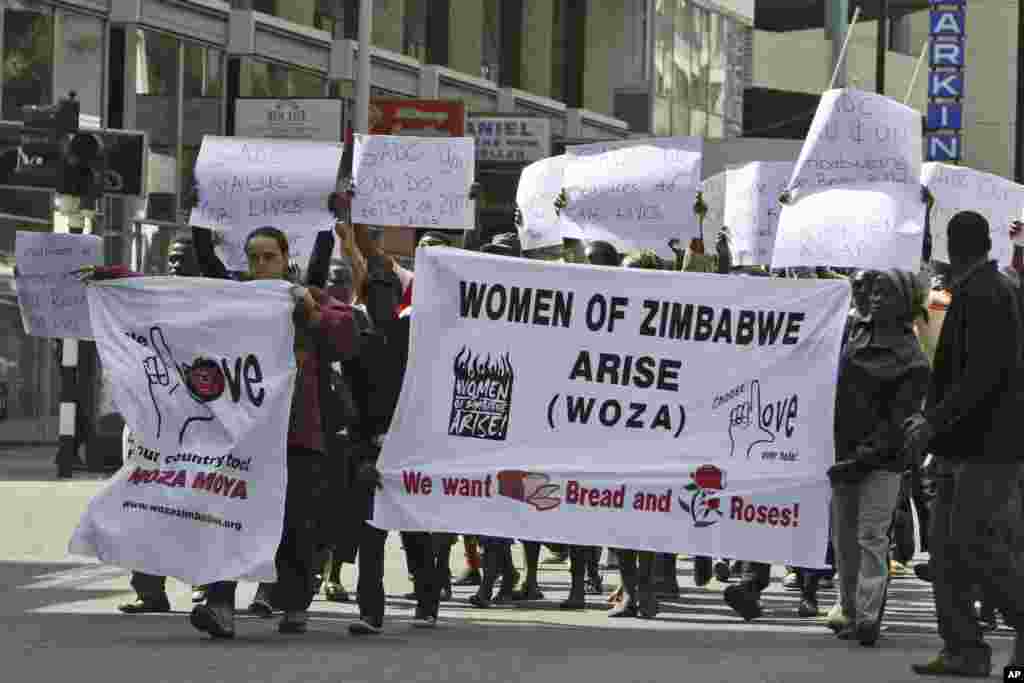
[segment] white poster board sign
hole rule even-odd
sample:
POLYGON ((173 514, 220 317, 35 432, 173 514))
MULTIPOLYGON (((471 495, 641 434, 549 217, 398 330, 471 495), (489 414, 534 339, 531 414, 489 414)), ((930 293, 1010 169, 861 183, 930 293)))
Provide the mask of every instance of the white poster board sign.
POLYGON ((16 287, 19 306, 25 331, 30 336, 49 338, 70 338, 92 340, 92 334, 85 285, 71 272, 87 266, 98 266, 103 264, 102 238, 92 235, 45 233, 18 231, 15 238, 16 287))
POLYGON ((834 189, 881 189, 894 185, 918 187, 922 160, 921 115, 915 110, 885 96, 849 89, 835 89, 823 94, 789 183, 791 195, 794 201, 813 194, 834 189))
POLYGON ((238 231, 246 235, 258 227, 271 226, 284 230, 304 230, 311 233, 333 228, 335 219, 328 209, 328 195, 336 190, 343 149, 342 143, 220 137, 206 135, 196 163, 195 177, 199 187, 199 203, 191 212, 190 225, 226 232, 238 231))
POLYGON ((568 224, 561 221, 554 204, 563 187, 564 170, 567 160, 565 154, 534 162, 522 170, 517 188, 516 201, 522 217, 522 223, 518 230, 523 250, 529 250, 562 245, 562 237, 582 238, 582 233, 568 224))
POLYGON ((355 135, 352 176, 357 190, 352 205, 352 220, 357 223, 391 226, 471 230, 475 225, 474 207, 469 198, 469 191, 474 180, 475 154, 473 138, 429 138, 400 136, 355 135))
MULTIPOLYGON (((229 271, 244 272, 248 271, 248 262, 245 250, 245 244, 248 234, 238 231, 220 233, 221 240, 215 248, 217 255, 229 271)), ((289 259, 290 263, 297 265, 305 272, 316 241, 316 234, 305 229, 284 229, 289 245, 289 259)))
POLYGON ((929 188, 935 200, 930 219, 930 227, 932 239, 932 260, 949 263, 947 232, 949 222, 955 214, 966 210, 974 211, 984 216, 989 223, 992 243, 991 255, 1003 265, 1011 265, 1013 249, 1008 230, 1011 223, 1020 219, 1024 210, 1024 186, 995 175, 968 168, 939 163, 925 163, 922 170, 921 183, 929 188))
POLYGON ((701 138, 654 138, 568 147, 564 182, 570 204, 561 214, 563 222, 580 230, 588 241, 602 240, 612 243, 621 253, 650 248, 665 257, 673 256, 667 242, 677 238, 685 244, 698 235, 698 223, 693 207, 701 173, 702 143, 701 138))
POLYGON ((723 226, 728 225, 725 221, 726 197, 726 187, 727 175, 724 171, 702 181, 700 188, 704 202, 708 209, 704 222, 703 234, 707 244, 713 244, 723 226))
POLYGON ((275 551, 280 542, 283 520, 288 423, 296 373, 292 316, 294 305, 286 281, 237 282, 203 278, 165 277, 123 279, 89 285, 88 296, 98 351, 104 370, 109 373, 114 399, 138 443, 132 458, 90 502, 71 540, 69 551, 133 570, 171 577, 196 585, 228 579, 275 581, 275 551))
POLYGON ((835 375, 840 343, 850 304, 850 286, 844 281, 743 278, 558 264, 450 250, 417 251, 413 325, 414 346, 398 408, 378 464, 385 488, 377 494, 373 524, 383 528, 453 532, 747 559, 809 567, 825 566, 830 488, 825 472, 833 461, 835 375))
POLYGON ((794 166, 793 162, 752 162, 727 171, 725 206, 725 224, 729 227, 732 239, 733 264, 737 266, 770 265, 781 211, 779 196, 785 191, 794 166))
POLYGON ((916 272, 920 269, 923 244, 925 209, 919 186, 894 186, 888 192, 868 190, 839 189, 813 194, 782 208, 771 264, 775 268, 827 266, 864 269, 899 269, 916 272))

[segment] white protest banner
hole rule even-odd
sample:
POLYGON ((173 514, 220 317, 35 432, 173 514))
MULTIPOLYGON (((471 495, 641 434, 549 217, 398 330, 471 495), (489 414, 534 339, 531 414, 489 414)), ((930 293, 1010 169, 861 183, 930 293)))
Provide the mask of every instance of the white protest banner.
POLYGON ((701 138, 655 138, 583 145, 568 148, 564 182, 570 205, 560 213, 564 224, 578 228, 589 241, 606 240, 623 252, 650 248, 663 256, 672 257, 667 241, 676 238, 685 244, 698 235, 698 221, 693 209, 701 172, 702 142, 701 138))
POLYGON ((257 227, 267 226, 311 232, 333 228, 335 219, 328 209, 327 196, 336 190, 343 149, 342 143, 207 136, 203 139, 194 174, 199 187, 199 203, 191 210, 190 225, 222 231, 239 231, 246 235, 257 227))
POLYGON ((417 252, 411 356, 399 404, 378 464, 385 488, 377 494, 373 524, 383 528, 457 532, 557 542, 732 557, 810 567, 823 567, 827 542, 829 486, 825 471, 834 461, 834 388, 840 342, 850 303, 850 287, 846 281, 763 279, 566 265, 431 248, 417 252))
POLYGON ((353 180, 357 189, 352 204, 352 221, 359 223, 392 226, 471 230, 475 226, 474 205, 469 199, 469 191, 474 180, 475 151, 473 138, 426 138, 406 136, 357 135, 355 137, 353 159, 353 180))
POLYGON ((19 306, 25 331, 27 335, 48 338, 70 338, 92 340, 92 335, 85 286, 72 272, 87 266, 97 266, 103 263, 102 240, 99 236, 17 231, 15 240, 16 286, 19 306))
POLYGON ((924 231, 925 207, 920 186, 889 185, 888 191, 841 188, 807 196, 793 204, 784 206, 780 216, 771 264, 775 268, 828 266, 869 269, 900 269, 915 272, 920 268, 924 231))
POLYGON ((146 573, 171 576, 195 585, 226 579, 275 580, 274 556, 282 533, 287 433, 295 375, 293 307, 288 283, 272 281, 242 283, 213 279, 175 277, 116 280, 89 285, 88 298, 100 359, 112 382, 113 399, 142 447, 90 503, 70 542, 70 552, 146 573))
POLYGON ((534 162, 522 170, 517 187, 516 202, 522 217, 522 224, 519 228, 519 235, 523 251, 561 245, 563 236, 581 238, 583 234, 576 230, 565 230, 568 226, 564 224, 556 213, 554 202, 562 190, 564 170, 567 160, 565 154, 534 162))
POLYGON ((725 206, 725 224, 729 227, 732 239, 733 264, 737 266, 770 265, 781 211, 779 197, 786 189, 794 164, 790 162, 753 162, 727 171, 725 206))
POLYGON ((827 90, 822 96, 789 183, 790 192, 794 201, 819 192, 840 188, 859 189, 882 189, 893 184, 918 188, 922 161, 921 115, 913 109, 884 96, 850 89, 827 90))
POLYGON ((1013 250, 1008 231, 1011 223, 1020 218, 1024 209, 1024 186, 995 175, 964 167, 959 167, 941 163, 925 163, 922 170, 921 183, 929 188, 935 200, 930 219, 932 242, 932 259, 949 263, 947 227, 953 216, 962 211, 974 211, 984 216, 989 223, 992 243, 992 256, 1005 266, 1011 264, 1013 250))
POLYGON ((724 171, 700 182, 700 188, 704 202, 707 207, 707 213, 704 220, 703 229, 704 238, 709 243, 713 243, 722 227, 726 225, 725 220, 726 196, 726 185, 727 175, 724 171))

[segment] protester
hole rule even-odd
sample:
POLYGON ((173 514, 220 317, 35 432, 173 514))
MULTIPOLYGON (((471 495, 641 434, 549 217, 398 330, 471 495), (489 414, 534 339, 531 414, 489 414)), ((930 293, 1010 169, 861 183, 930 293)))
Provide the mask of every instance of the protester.
POLYGON ((869 324, 856 327, 841 357, 836 402, 836 463, 828 470, 833 486, 832 519, 832 540, 835 550, 843 612, 851 623, 837 635, 841 639, 856 639, 863 645, 873 645, 879 637, 883 607, 889 576, 888 533, 899 498, 901 475, 906 466, 903 455, 901 424, 919 408, 927 387, 929 372, 927 360, 913 331, 913 321, 920 306, 913 276, 901 271, 878 272, 872 282, 869 324))
POLYGON ((907 450, 915 460, 928 451, 935 455, 938 485, 930 534, 933 588, 943 649, 932 661, 912 667, 917 674, 986 677, 991 673, 991 647, 984 642, 972 604, 972 585, 981 584, 984 595, 991 599, 1018 633, 1010 663, 1024 662, 1022 571, 1016 557, 1018 535, 1021 530, 1021 477, 1016 432, 1021 406, 1020 370, 1024 332, 1015 287, 999 272, 996 262, 988 259, 991 246, 988 222, 979 214, 968 211, 955 214, 947 229, 949 252, 954 275, 951 285, 953 296, 938 343, 933 372, 924 411, 907 420, 904 426, 907 450))
MULTIPOLYGON (((166 591, 166 577, 132 571, 130 584, 137 595, 136 600, 120 605, 117 609, 126 614, 161 613, 170 611, 170 604, 166 591)), ((192 238, 186 234, 175 237, 169 246, 167 261, 167 273, 172 276, 195 277, 201 275, 192 238)), ((123 431, 123 451, 126 461, 133 449, 137 447, 137 438, 126 424, 123 431)), ((196 585, 193 589, 192 599, 194 603, 202 602, 206 596, 206 587, 196 585)))

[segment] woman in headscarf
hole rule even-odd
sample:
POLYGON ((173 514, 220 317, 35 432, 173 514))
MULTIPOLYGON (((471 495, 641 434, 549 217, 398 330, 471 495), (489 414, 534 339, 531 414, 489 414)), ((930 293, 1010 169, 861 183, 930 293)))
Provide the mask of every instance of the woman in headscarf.
POLYGON ((913 319, 922 312, 922 301, 912 274, 891 270, 877 272, 872 284, 869 314, 864 324, 853 329, 840 358, 835 421, 836 464, 828 470, 833 487, 832 516, 832 538, 840 584, 840 601, 849 625, 837 634, 843 640, 855 639, 867 647, 878 640, 889 575, 889 530, 900 493, 901 475, 906 466, 901 433, 903 421, 919 409, 929 384, 929 363, 914 332, 913 319))

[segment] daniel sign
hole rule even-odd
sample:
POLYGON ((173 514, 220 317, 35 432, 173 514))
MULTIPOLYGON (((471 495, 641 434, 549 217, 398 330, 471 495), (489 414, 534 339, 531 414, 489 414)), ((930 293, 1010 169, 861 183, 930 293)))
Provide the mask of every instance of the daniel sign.
POLYGON ((476 139, 476 159, 480 162, 498 162, 531 163, 550 156, 551 148, 551 121, 546 118, 478 115, 468 117, 468 135, 476 139))

